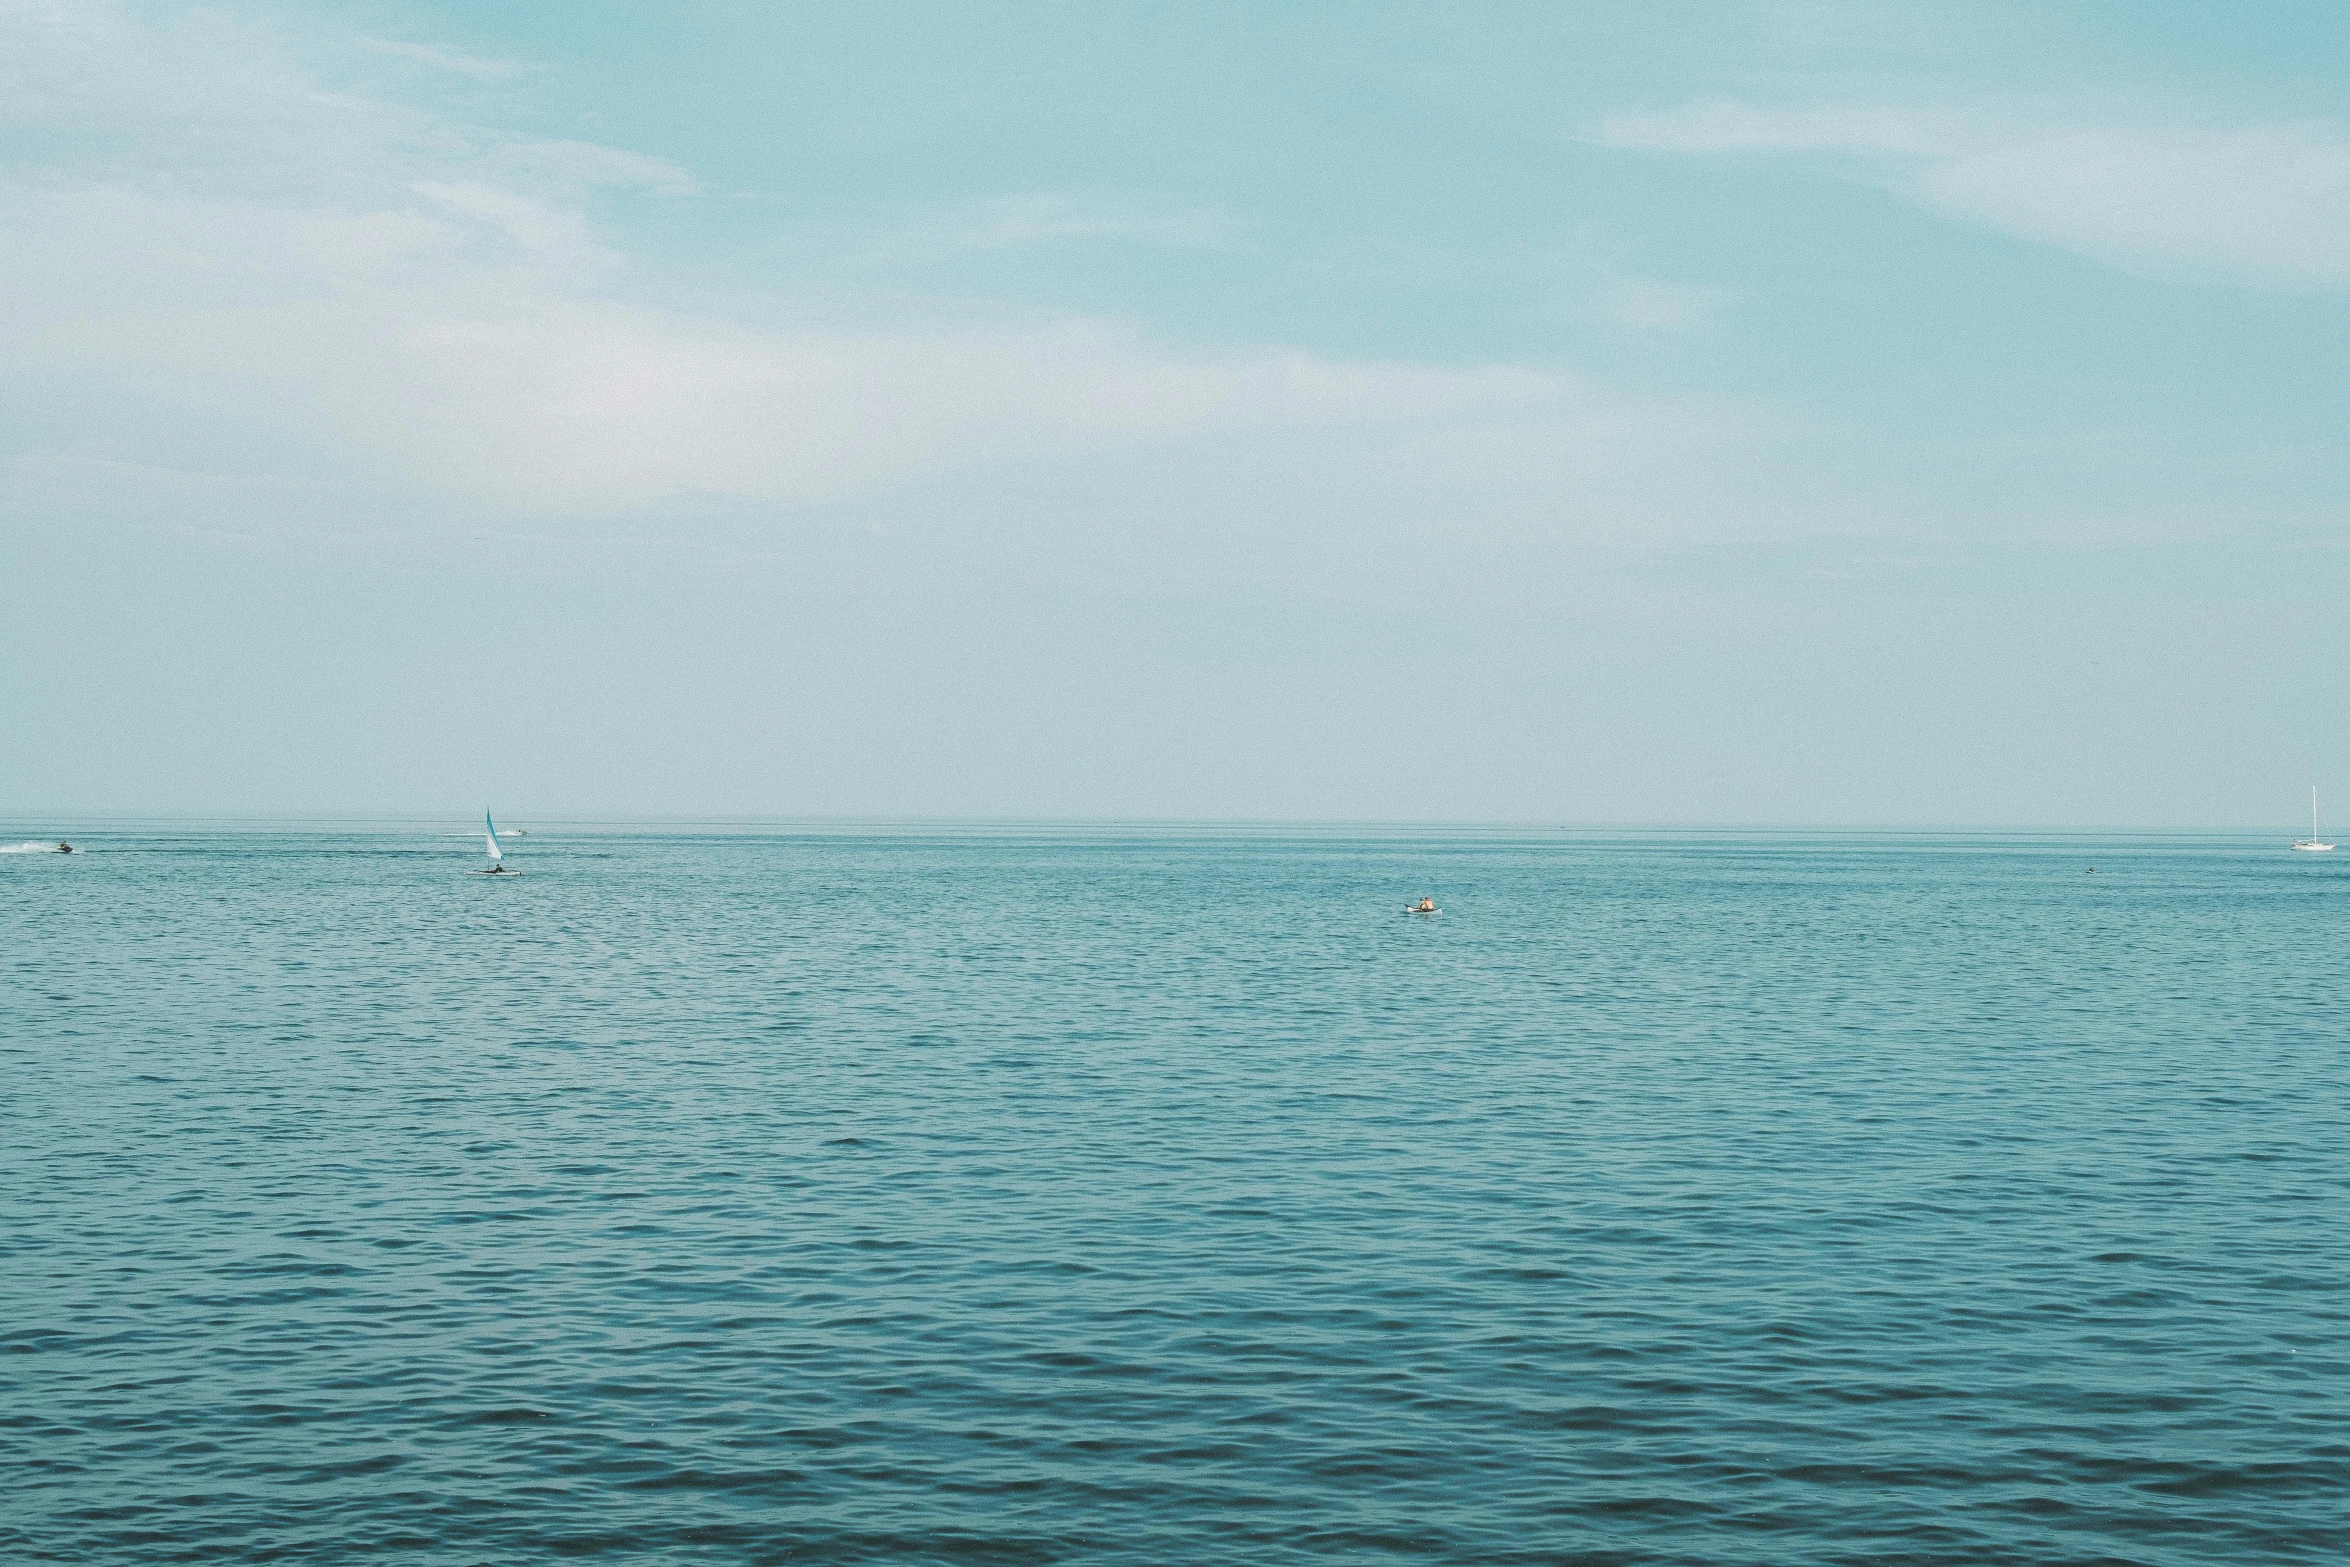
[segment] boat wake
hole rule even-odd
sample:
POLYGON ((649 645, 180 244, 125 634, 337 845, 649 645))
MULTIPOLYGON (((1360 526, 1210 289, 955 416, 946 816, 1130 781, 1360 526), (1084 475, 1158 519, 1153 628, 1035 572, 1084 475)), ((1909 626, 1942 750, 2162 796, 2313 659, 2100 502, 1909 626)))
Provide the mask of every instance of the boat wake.
POLYGON ((0 854, 57 853, 62 852, 55 841, 27 841, 23 843, 0 845, 0 854))

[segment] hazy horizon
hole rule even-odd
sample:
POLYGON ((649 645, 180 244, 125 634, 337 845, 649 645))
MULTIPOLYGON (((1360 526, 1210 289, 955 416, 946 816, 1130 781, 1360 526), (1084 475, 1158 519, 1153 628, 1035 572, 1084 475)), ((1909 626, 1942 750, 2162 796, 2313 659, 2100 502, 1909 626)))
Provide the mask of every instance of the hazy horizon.
MULTIPOLYGON (((1466 819, 1045 817, 794 815, 785 814, 537 813, 507 811, 500 831, 536 832, 744 832, 837 834, 946 833, 1015 836, 1034 833, 1259 834, 1457 835, 1606 837, 1637 836, 1855 837, 2251 839, 2306 832, 2307 822, 2221 824, 1963 823, 1866 823, 1477 820, 1466 819)), ((437 832, 456 839, 476 840, 483 832, 477 815, 412 812, 352 813, 121 812, 21 811, 0 815, 0 839, 47 824, 83 831, 129 831, 145 827, 265 832, 338 831, 437 832)))
POLYGON ((2350 812, 2342 365, 2350 353, 2350 13, 2324 7, 1827 5, 1765 0, 1689 8, 1030 9, 110 3, 17 3, 0 10, 0 820, 400 814, 432 802, 646 819, 1485 823, 1822 829, 2304 831, 2311 782, 2350 812))

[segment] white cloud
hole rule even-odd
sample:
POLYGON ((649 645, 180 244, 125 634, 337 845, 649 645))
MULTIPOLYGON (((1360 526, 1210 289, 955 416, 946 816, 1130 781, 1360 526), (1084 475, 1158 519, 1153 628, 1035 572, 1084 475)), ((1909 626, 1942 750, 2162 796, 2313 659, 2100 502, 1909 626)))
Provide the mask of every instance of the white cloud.
MULTIPOLYGON (((79 411, 64 438, 17 431, 0 440, 0 458, 75 502, 183 473, 203 496, 243 483, 276 515, 313 493, 337 497, 321 515, 385 514, 388 497, 442 497, 441 509, 547 515, 625 512, 692 495, 803 505, 1056 463, 1182 453, 1195 493, 1218 494, 1243 459, 1274 475, 1292 528, 1317 506, 1335 527, 1377 508, 1635 531, 1657 521, 1629 474, 1696 471, 1691 452, 1739 438, 1722 411, 1630 406, 1570 377, 1505 365, 1419 365, 1336 358, 1277 344, 1214 350, 1172 348, 1115 322, 906 325, 881 301, 822 326, 797 323, 787 295, 716 301, 689 296, 593 221, 593 197, 614 187, 690 200, 699 187, 678 165, 619 149, 485 128, 402 104, 322 91, 279 39, 229 25, 166 36, 94 1, 90 6, 0 10, 0 45, 50 96, 0 106, 45 127, 52 145, 102 146, 105 155, 0 174, 0 383, 70 390, 79 411)), ((964 247, 1004 248, 1105 239, 1196 246, 1228 241, 1220 216, 1042 193, 950 209, 936 229, 964 247)), ((1620 307, 1664 327, 1701 307, 1654 291, 1620 307)))
POLYGON ((1055 247, 1107 244, 1204 251, 1233 249, 1241 227, 1230 214, 1208 208, 1166 207, 1067 192, 1029 192, 996 197, 920 204, 870 204, 849 218, 817 218, 783 228, 776 243, 796 254, 856 257, 875 265, 953 264, 974 254, 1030 252, 1055 247))
POLYGON ((421 44, 368 37, 358 40, 362 46, 374 51, 411 60, 442 70, 492 84, 511 80, 533 69, 519 62, 476 56, 421 44))
POLYGON ((508 59, 486 59, 478 54, 458 54, 455 49, 436 49, 430 45, 415 45, 392 38, 361 38, 360 47, 382 54, 390 54, 457 75, 468 75, 478 82, 509 82, 532 69, 521 62, 508 59))
POLYGON ((1206 209, 1155 211, 1086 202, 1058 193, 1033 193, 975 203, 942 214, 933 221, 950 247, 995 250, 1073 241, 1112 240, 1181 248, 1218 248, 1230 243, 1234 226, 1229 216, 1206 209))
MULTIPOLYGON (((690 173, 670 160, 587 142, 474 123, 384 98, 332 91, 286 39, 229 9, 139 17, 104 1, 0 0, 0 123, 29 130, 15 145, 46 150, 32 174, 43 182, 115 183, 332 206, 376 203, 422 179, 505 184, 542 199, 567 199, 598 189, 627 188, 682 197, 700 188, 690 173)), ((342 40, 345 50, 377 52, 366 40, 342 40)), ((0 179, 13 161, 0 140, 0 179)))
POLYGON ((0 217, 14 240, 0 247, 2 363, 15 373, 135 377, 146 396, 198 409, 301 410, 279 422, 314 438, 322 430, 421 487, 524 510, 615 510, 691 492, 776 500, 812 500, 1009 453, 1093 450, 1207 431, 1434 420, 1555 403, 1567 389, 1557 378, 1506 367, 1461 370, 1334 361, 1291 350, 1183 356, 1096 323, 1013 330, 851 332, 752 328, 721 316, 634 304, 597 293, 591 275, 608 258, 573 215, 492 187, 419 182, 435 207, 351 215, 109 191, 0 193, 0 217))
POLYGON ((1932 156, 1946 150, 1959 133, 1960 123, 1947 117, 1860 105, 1758 106, 1723 100, 1704 100, 1660 113, 1612 116, 1602 121, 1597 138, 1603 145, 1632 149, 1701 154, 1783 153, 1845 153, 1932 156))
POLYGON ((582 213, 495 186, 480 183, 419 180, 411 187, 419 194, 459 214, 485 222, 512 242, 519 250, 547 264, 573 270, 617 265, 620 257, 594 240, 582 213))
POLYGON ((700 182, 686 169, 670 160, 581 141, 507 134, 477 137, 469 149, 491 176, 564 191, 583 191, 609 187, 630 187, 673 196, 694 195, 702 189, 700 182))
POLYGON ((1917 175, 1917 193, 1936 207, 2135 271, 2326 287, 2350 286, 2350 134, 2332 123, 2316 122, 2228 131, 2083 131, 1988 147, 1935 161, 1917 175))
POLYGON ((1865 176, 1930 209, 2147 275, 2285 286, 2350 287, 2350 129, 2329 120, 2231 127, 2063 126, 2018 110, 1964 113, 1849 106, 1767 107, 1708 100, 1659 114, 1617 116, 1602 123, 1597 140, 1623 148, 1702 155, 1835 155, 1859 160, 1865 176))
POLYGON ((1616 326, 1636 332, 1684 334, 1700 331, 1712 325, 1732 296, 1729 289, 1626 275, 1610 277, 1590 290, 1590 302, 1599 316, 1616 326))

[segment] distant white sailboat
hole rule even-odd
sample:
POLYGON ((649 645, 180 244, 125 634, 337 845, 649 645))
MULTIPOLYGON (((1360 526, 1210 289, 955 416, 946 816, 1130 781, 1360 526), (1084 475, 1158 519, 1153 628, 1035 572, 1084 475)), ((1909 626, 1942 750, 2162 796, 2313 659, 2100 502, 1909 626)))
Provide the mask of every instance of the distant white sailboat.
POLYGON ((2327 852, 2333 850, 2336 845, 2322 840, 2319 834, 2317 790, 2314 785, 2311 792, 2312 812, 2312 830, 2309 838, 2294 840, 2291 845, 2292 850, 2308 852, 2327 852))
POLYGON ((496 875, 522 874, 502 865, 503 856, 498 843, 498 831, 489 812, 485 810, 485 840, 490 863, 487 868, 477 874, 496 875))

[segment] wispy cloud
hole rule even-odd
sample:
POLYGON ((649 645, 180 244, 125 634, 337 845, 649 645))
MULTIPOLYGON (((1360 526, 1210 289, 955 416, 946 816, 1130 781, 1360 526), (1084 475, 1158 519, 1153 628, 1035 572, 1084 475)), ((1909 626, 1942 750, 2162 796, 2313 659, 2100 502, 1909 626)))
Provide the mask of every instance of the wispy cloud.
POLYGON ((439 70, 461 75, 486 83, 500 83, 522 76, 535 68, 520 62, 477 56, 417 43, 368 37, 357 40, 367 49, 417 62, 439 70))
POLYGON ((1211 208, 1158 206, 1086 193, 1029 192, 985 198, 912 205, 867 205, 852 214, 795 225, 784 240, 795 251, 861 255, 878 262, 950 262, 975 255, 1020 253, 1101 245, 1208 251, 1231 249, 1239 242, 1240 225, 1232 215, 1211 208))
POLYGON ((2085 130, 1983 148, 1937 162, 1922 172, 1919 193, 1936 207, 2134 270, 2307 286, 2350 287, 2350 133, 2331 121, 2231 130, 2085 130))
POLYGON ((1601 319, 1619 328, 1637 332, 1672 334, 1696 333, 1711 326, 1734 295, 1729 289, 1632 275, 1614 275, 1591 287, 1588 297, 1591 308, 1601 319))
POLYGON ((1662 112, 1611 116, 1602 122, 1596 140, 1613 147, 1692 154, 1843 153, 1929 157, 1944 154, 1967 133, 1964 118, 1909 110, 1856 105, 1761 106, 1726 100, 1702 100, 1662 112))
POLYGON ((1596 139, 1609 146, 1688 155, 1807 156, 1844 159, 1854 172, 1930 209, 2150 276, 2290 287, 2350 287, 2350 128, 2329 119, 2250 125, 2071 124, 2027 108, 1946 111, 1847 105, 1767 106, 1706 100, 1661 113, 1617 116, 1602 123, 1596 139))
POLYGON ((1231 242, 1235 225, 1229 215, 1206 209, 1157 211, 1085 200, 1062 193, 1030 193, 963 205, 938 213, 933 221, 944 244, 955 248, 994 250, 1083 241, 1113 241, 1182 248, 1219 248, 1231 242))
POLYGON ((664 158, 583 141, 526 135, 476 133, 471 153, 491 177, 567 193, 607 188, 632 188, 669 196, 688 196, 701 192, 702 182, 683 166, 664 158))
POLYGON ((42 235, 45 269, 19 249, 0 248, 0 274, 33 309, 0 307, 12 369, 137 378, 147 398, 268 418, 272 406, 305 410, 293 424, 384 460, 402 481, 527 511, 607 511, 692 492, 794 502, 838 495, 985 458, 1117 447, 1212 431, 1442 420, 1557 405, 1569 389, 1554 377, 1506 367, 1450 369, 1339 361, 1281 348, 1210 356, 1167 352, 1126 331, 1079 322, 1026 330, 827 331, 758 329, 712 314, 649 307, 601 296, 586 273, 605 259, 573 215, 487 187, 422 183, 438 214, 344 216, 107 192, 15 192, 0 208, 13 232, 42 235), (481 253, 469 234, 477 223, 510 247, 481 253))
POLYGON ((490 184, 420 180, 412 188, 420 195, 450 211, 486 224, 524 253, 538 261, 571 271, 617 265, 619 256, 593 239, 585 216, 577 211, 490 184))
MULTIPOLYGON (((155 17, 100 0, 68 5, 0 1, 0 121, 32 132, 0 143, 0 179, 9 175, 11 148, 47 147, 39 177, 54 181, 121 179, 149 187, 271 199, 304 199, 339 208, 388 199, 421 178, 498 182, 550 200, 614 187, 685 196, 700 188, 690 173, 672 161, 630 150, 478 122, 389 96, 337 91, 320 80, 307 51, 233 8, 155 17)), ((317 50, 372 48, 343 37, 316 45, 317 50)))
MULTIPOLYGON (((137 150, 138 179, 45 166, 13 180, 0 160, 0 368, 120 388, 118 421, 101 416, 78 439, 115 469, 187 466, 154 431, 226 424, 247 432, 236 471, 333 471, 517 513, 613 512, 691 494, 798 503, 867 492, 972 465, 1260 432, 1439 427, 1482 418, 1588 420, 1583 390, 1561 377, 1512 366, 1430 366, 1332 358, 1277 344, 1220 351, 1174 350, 1120 325, 1065 317, 1022 326, 794 327, 777 300, 691 305, 628 296, 624 248, 595 228, 585 198, 619 185, 690 198, 699 188, 686 169, 622 149, 481 128, 402 104, 317 91, 289 53, 239 39, 240 90, 208 100, 190 84, 226 69, 104 7, 82 14, 16 18, 23 59, 49 58, 59 97, 21 112, 72 125, 103 121, 137 150), (90 29, 100 23, 132 86, 97 68, 90 29)), ((1228 225, 1215 214, 1032 194, 937 213, 944 244, 991 249, 1106 241, 1192 245, 1221 243, 1228 225)))
MULTIPOLYGON (((802 508, 987 476, 1017 485, 1042 462, 1128 464, 1123 516, 1183 494, 1188 518, 1279 514, 1278 530, 1361 528, 1372 514, 1539 532, 1669 530, 1674 512, 1709 528, 1741 503, 1690 499, 1710 453, 1748 434, 1733 412, 1641 403, 1565 373, 1505 363, 1415 363, 1312 352, 1286 343, 1175 346, 1124 323, 1030 311, 1013 327, 983 305, 908 322, 887 296, 838 304, 821 327, 795 316, 787 286, 718 300, 684 286, 599 223, 596 194, 619 187, 693 201, 701 189, 686 168, 632 151, 476 125, 405 102, 325 91, 270 35, 161 37, 125 12, 98 5, 19 26, 17 62, 56 91, 13 111, 106 142, 107 158, 13 171, 0 152, 0 376, 96 390, 68 448, 0 438, 0 459, 88 500, 133 472, 198 471, 342 486, 328 515, 382 514, 394 496, 505 517, 625 513, 696 495, 802 508)), ((897 215, 905 242, 974 252, 1120 243, 1197 248, 1233 244, 1234 224, 1217 212, 1097 196, 1033 193, 897 215)), ((1709 308, 1703 292, 1629 283, 1612 308, 1645 330, 1684 330, 1709 308)), ((871 241, 871 229, 832 236, 846 251, 871 241)))

